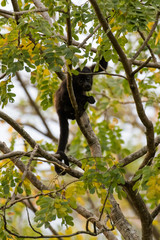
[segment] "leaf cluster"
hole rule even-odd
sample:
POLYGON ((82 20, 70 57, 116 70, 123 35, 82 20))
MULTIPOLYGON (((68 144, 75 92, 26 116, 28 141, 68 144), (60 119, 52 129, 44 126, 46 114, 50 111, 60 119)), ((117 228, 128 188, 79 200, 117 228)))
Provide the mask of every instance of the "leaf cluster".
POLYGON ((56 220, 57 217, 61 219, 62 219, 62 224, 74 226, 73 219, 70 215, 69 215, 72 211, 68 204, 68 202, 67 200, 56 197, 57 198, 52 198, 48 196, 41 196, 37 201, 37 205, 40 206, 40 210, 36 212, 36 215, 34 219, 38 224, 37 227, 41 227, 43 224, 47 229, 49 222, 56 220))

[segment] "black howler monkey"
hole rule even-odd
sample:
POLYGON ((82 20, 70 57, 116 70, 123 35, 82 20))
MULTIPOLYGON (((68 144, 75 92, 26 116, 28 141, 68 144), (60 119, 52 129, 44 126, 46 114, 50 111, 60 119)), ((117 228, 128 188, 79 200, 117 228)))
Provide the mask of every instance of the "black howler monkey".
MULTIPOLYGON (((68 120, 69 119, 75 120, 75 112, 70 100, 67 88, 67 81, 63 80, 60 86, 55 95, 55 105, 57 113, 59 118, 60 130, 60 136, 57 153, 60 154, 61 158, 60 161, 64 160, 64 163, 69 166, 69 162, 67 157, 65 153, 65 148, 67 144, 69 131, 68 120)), ((79 116, 83 116, 82 115, 85 110, 86 106, 87 103, 94 104, 95 100, 93 96, 86 96, 86 92, 91 91, 92 87, 93 79, 93 75, 89 74, 93 72, 96 65, 97 64, 95 64, 90 67, 85 66, 81 71, 80 68, 75 69, 80 72, 79 73, 78 75, 72 75, 72 80, 73 88, 78 107, 79 115, 79 116), (87 73, 85 74, 80 74, 82 73, 87 73), (89 73, 88 75, 86 74, 89 73)), ((102 58, 99 63, 99 68, 97 72, 100 72, 107 68, 108 63, 107 63, 103 57, 102 58)), ((55 169, 58 174, 60 174, 64 175, 65 173, 60 167, 56 166, 55 165, 55 169)))

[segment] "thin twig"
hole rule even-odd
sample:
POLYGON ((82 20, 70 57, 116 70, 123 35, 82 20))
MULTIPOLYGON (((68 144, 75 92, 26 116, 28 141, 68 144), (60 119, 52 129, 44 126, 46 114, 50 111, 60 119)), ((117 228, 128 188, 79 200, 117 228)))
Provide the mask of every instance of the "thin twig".
POLYGON ((29 173, 29 168, 35 155, 38 150, 38 144, 36 144, 32 152, 29 160, 27 165, 26 166, 25 172, 24 170, 22 177, 22 180, 19 184, 19 186, 22 186, 23 183, 25 178, 26 178, 28 171, 29 173))
POLYGON ((151 214, 152 219, 154 220, 155 216, 156 218, 157 216, 160 212, 160 203, 154 210, 151 214))
POLYGON ((18 16, 25 14, 37 12, 47 12, 48 10, 48 8, 38 8, 40 9, 29 10, 25 11, 13 12, 7 10, 1 9, 0 10, 0 15, 1 13, 6 14, 12 16, 20 15, 18 16))
POLYGON ((107 194, 104 201, 102 209, 100 214, 99 221, 101 221, 103 213, 104 213, 105 206, 109 196, 110 192, 110 188, 112 183, 110 183, 110 186, 109 186, 107 194))
POLYGON ((43 237, 42 233, 34 229, 34 227, 32 225, 30 220, 28 208, 26 207, 27 216, 29 225, 33 231, 43 237))
POLYGON ((83 47, 85 43, 86 43, 88 39, 92 37, 97 30, 101 27, 101 24, 98 24, 94 30, 93 31, 93 32, 88 35, 78 46, 78 48, 79 48, 83 47))
POLYGON ((1 215, 3 218, 4 224, 4 228, 6 231, 7 232, 13 236, 14 236, 18 238, 34 239, 47 238, 51 239, 54 238, 60 238, 71 237, 76 236, 81 234, 85 234, 93 236, 96 236, 100 233, 96 234, 91 232, 83 231, 78 231, 72 234, 64 235, 42 235, 42 234, 39 236, 34 236, 24 235, 20 235, 8 229, 7 222, 5 214, 5 210, 3 216, 1 213, 1 215))
POLYGON ((131 61, 133 62, 139 55, 147 44, 150 39, 152 36, 157 26, 159 18, 160 12, 158 12, 156 16, 156 19, 152 27, 148 36, 143 43, 136 53, 132 58, 131 61))
POLYGON ((133 77, 136 73, 138 73, 142 68, 146 67, 146 66, 150 61, 152 57, 149 57, 144 63, 143 62, 141 66, 140 66, 132 72, 133 77))
POLYGON ((5 73, 0 76, 0 80, 4 78, 7 74, 5 73))
MULTIPOLYGON (((147 43, 146 45, 148 48, 152 57, 153 61, 153 62, 157 62, 157 60, 149 44, 147 43)), ((146 40, 144 35, 140 30, 139 28, 138 31, 138 32, 144 41, 146 40)))

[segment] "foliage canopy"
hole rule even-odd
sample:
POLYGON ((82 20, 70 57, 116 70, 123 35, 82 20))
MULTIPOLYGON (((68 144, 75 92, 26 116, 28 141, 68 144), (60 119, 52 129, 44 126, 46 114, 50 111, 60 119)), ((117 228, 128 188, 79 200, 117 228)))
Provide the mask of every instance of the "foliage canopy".
POLYGON ((160 0, 92 0, 88 1, 56 0, 12 0, 8 6, 8 0, 1 0, 0 16, 0 103, 2 110, 0 114, 0 125, 2 132, 0 143, 0 235, 1 239, 70 239, 107 239, 111 240, 124 239, 131 239, 156 240, 160 239, 160 173, 160 158, 158 146, 160 142, 159 104, 160 96, 160 60, 160 28, 159 24, 160 12, 160 0), (67 151, 71 164, 66 170, 67 174, 63 177, 55 175, 54 164, 60 164, 55 153, 57 146, 57 119, 54 107, 54 95, 61 81, 72 73, 77 74, 76 67, 82 68, 95 62, 97 67, 102 55, 109 64, 109 68, 100 75, 95 74, 94 79, 93 94, 96 99, 96 105, 88 107, 87 112, 76 123, 71 121, 69 145, 67 151))

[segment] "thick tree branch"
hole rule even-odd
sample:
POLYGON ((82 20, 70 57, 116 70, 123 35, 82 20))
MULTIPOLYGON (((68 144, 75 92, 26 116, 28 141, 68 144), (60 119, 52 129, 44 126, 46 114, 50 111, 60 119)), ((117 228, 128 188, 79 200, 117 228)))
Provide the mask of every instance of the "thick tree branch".
MULTIPOLYGON (((70 98, 73 108, 74 108, 77 122, 81 130, 87 141, 91 151, 92 156, 96 157, 100 157, 101 155, 101 148, 97 137, 94 133, 90 124, 89 119, 86 113, 83 114, 81 118, 79 118, 78 109, 78 107, 74 93, 72 82, 71 74, 70 74, 72 66, 70 64, 69 69, 67 83, 67 87, 70 98)), ((72 38, 71 25, 70 16, 68 12, 67 25, 67 32, 68 39, 67 41, 69 47, 72 43, 72 38)))
POLYGON ((77 212, 82 216, 87 219, 91 218, 90 219, 90 222, 95 223, 96 221, 96 225, 99 229, 103 230, 103 234, 105 235, 108 240, 118 240, 116 236, 111 232, 106 230, 104 225, 105 225, 103 221, 99 221, 97 217, 94 214, 83 207, 79 205, 76 206, 78 207, 74 210, 77 212))
POLYGON ((148 152, 144 160, 145 162, 145 164, 147 164, 149 160, 153 157, 154 157, 155 152, 154 139, 154 128, 152 123, 148 118, 144 110, 140 95, 136 82, 133 76, 131 76, 129 80, 129 84, 132 92, 133 97, 135 102, 138 115, 141 121, 146 128, 146 134, 147 142, 148 152))
POLYGON ((126 74, 127 77, 129 77, 131 73, 131 65, 126 56, 124 52, 119 44, 117 40, 113 34, 110 29, 107 21, 103 15, 100 9, 98 4, 97 4, 96 0, 90 0, 90 2, 92 5, 101 24, 104 30, 104 31, 107 35, 114 48, 119 56, 120 60, 122 63, 124 67, 126 74))
MULTIPOLYGON (((16 122, 6 114, 1 111, 0 112, 0 117, 13 127, 29 144, 33 149, 36 145, 37 144, 35 140, 31 138, 31 136, 16 122)), ((50 154, 44 150, 38 144, 38 153, 43 157, 50 161, 51 161, 58 166, 61 166, 61 168, 64 168, 66 172, 70 174, 70 175, 74 177, 79 178, 82 176, 82 173, 76 170, 74 170, 70 168, 63 163, 57 159, 51 154, 50 154)))
MULTIPOLYGON (((52 20, 49 15, 48 12, 40 12, 40 13, 44 18, 44 20, 45 18, 48 22, 52 27, 52 20)), ((38 9, 44 9, 45 8, 44 4, 40 1, 38 0, 33 0, 33 2, 38 9)))
MULTIPOLYGON (((32 172, 28 170, 26 176, 29 180, 35 187, 41 191, 42 190, 48 190, 48 187, 41 183, 32 172)), ((22 173, 24 173, 26 169, 26 167, 22 161, 18 158, 16 156, 14 157, 10 157, 11 161, 19 168, 22 173)), ((12 151, 6 146, 6 144, 0 141, 0 151, 1 151, 6 154, 8 154, 12 151)))
MULTIPOLYGON (((160 238, 160 234, 157 228, 155 227, 157 226, 152 225, 153 231, 153 233, 155 240, 159 240, 160 238)), ((134 212, 138 217, 139 215, 136 208, 135 207, 132 202, 130 198, 127 198, 127 200, 129 203, 134 212)))
MULTIPOLYGON (((76 119, 78 116, 78 104, 77 104, 73 88, 72 81, 72 77, 71 73, 72 67, 72 63, 70 63, 68 64, 67 81, 67 88, 70 100, 73 107, 75 111, 75 113, 76 119)), ((67 43, 68 49, 72 44, 72 29, 70 15, 70 7, 71 3, 70 0, 67 0, 68 8, 67 16, 68 14, 68 16, 66 20, 67 32, 67 43)), ((69 61, 71 61, 70 59, 69 61)))
POLYGON ((121 233, 125 240, 140 240, 140 238, 135 230, 126 219, 123 214, 119 206, 115 200, 112 195, 109 198, 110 201, 112 205, 111 214, 112 219, 117 228, 121 233))
MULTIPOLYGON (((132 93, 135 102, 138 115, 143 124, 146 128, 146 134, 147 140, 148 152, 144 160, 145 164, 147 164, 149 160, 153 157, 155 153, 154 140, 154 130, 152 122, 149 120, 144 110, 143 106, 139 92, 136 82, 134 78, 130 63, 122 49, 117 40, 111 31, 107 22, 100 9, 98 4, 97 4, 96 0, 90 0, 91 3, 102 26, 108 37, 114 48, 119 56, 121 62, 122 62, 132 93)), ((149 36, 151 37, 153 33, 153 30, 157 25, 159 14, 157 14, 155 25, 152 29, 152 30, 143 45, 147 44, 148 40, 149 40, 149 36)))
POLYGON ((130 200, 135 207, 139 216, 141 220, 142 228, 142 240, 152 240, 152 218, 142 198, 138 192, 133 190, 133 185, 127 182, 126 183, 124 186, 124 188, 127 193, 130 200))
MULTIPOLYGON (((151 68, 153 68, 160 69, 160 63, 156 62, 157 63, 151 62, 150 62, 146 64, 146 67, 151 68)), ((139 60, 135 60, 131 63, 134 65, 141 66, 144 62, 139 60)), ((127 59, 130 61, 131 61, 131 59, 127 59)))

